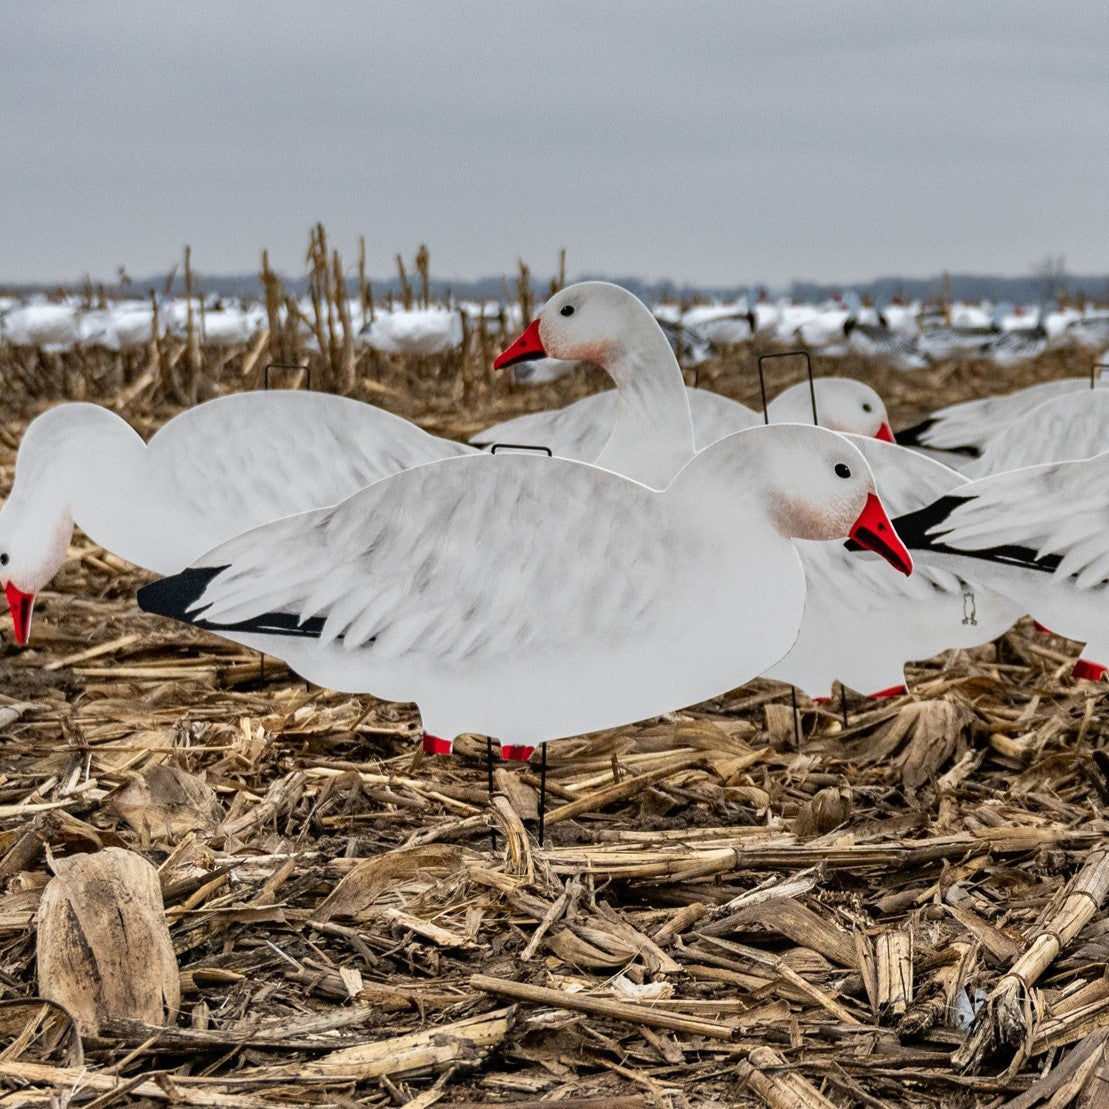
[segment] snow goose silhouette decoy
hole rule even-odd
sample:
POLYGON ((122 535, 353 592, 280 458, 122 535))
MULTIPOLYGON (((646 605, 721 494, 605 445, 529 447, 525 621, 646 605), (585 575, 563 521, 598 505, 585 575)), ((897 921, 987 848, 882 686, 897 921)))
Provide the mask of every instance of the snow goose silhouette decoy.
POLYGON ((147 443, 117 414, 91 403, 66 403, 46 411, 30 423, 18 450, 13 489, 0 511, 0 580, 11 608, 17 643, 27 643, 34 598, 63 564, 75 523, 95 542, 137 566, 164 574, 179 571, 206 550, 252 526, 308 509, 336 503, 378 478, 431 460, 476 452, 467 446, 431 436, 409 422, 373 406, 323 393, 275 391, 235 394, 190 408, 164 425, 147 443))
MULTIPOLYGON (((921 553, 918 561, 963 574, 1007 595, 1037 622, 1066 637, 1086 643, 1083 662, 1093 661, 1099 669, 1109 660, 1109 480, 1109 452, 1085 459, 1050 463, 994 474, 971 481, 924 507, 896 518, 894 523, 908 547, 921 553)), ((1098 675, 1080 666, 1077 676, 1098 675)))
POLYGON ((526 330, 493 363, 497 370, 545 357, 567 360, 588 360, 602 367, 616 383, 608 420, 599 423, 587 406, 552 414, 555 433, 544 436, 513 421, 495 427, 481 437, 486 443, 521 443, 545 446, 558 456, 590 461, 655 488, 664 488, 695 452, 694 435, 684 382, 675 356, 663 329, 647 307, 626 289, 606 282, 584 282, 569 286, 552 296, 526 330))
POLYGON ((954 404, 938 410, 918 423, 897 433, 895 437, 898 443, 924 452, 938 458, 954 468, 962 470, 989 450, 992 442, 1012 423, 1039 405, 1055 396, 1084 390, 1089 393, 1091 386, 1090 377, 1051 381, 1025 388, 1011 394, 991 396, 954 404))
MULTIPOLYGON (((807 584, 805 608, 797 639, 789 653, 764 675, 794 685, 815 699, 828 699, 835 681, 875 699, 905 692, 904 663, 932 657, 945 649, 976 646, 996 638, 1022 616, 1025 610, 1008 598, 972 580, 918 562, 911 578, 892 574, 879 560, 863 559, 833 543, 798 541, 807 584)), ((898 515, 923 506, 966 483, 964 477, 940 463, 890 443, 860 436, 849 436, 869 463, 887 510, 898 515)))
POLYGON ((819 428, 783 424, 737 432, 697 455, 665 490, 657 491, 597 466, 525 454, 483 455, 431 463, 382 480, 336 506, 271 522, 214 548, 183 572, 140 589, 139 605, 282 658, 302 676, 331 688, 414 702, 420 707, 427 752, 446 753, 457 734, 476 731, 530 749, 543 741, 624 724, 704 700, 751 679, 787 652, 796 634, 804 602, 804 574, 792 538, 827 539, 850 534, 908 575, 912 562, 890 526, 864 457, 844 436, 819 428))

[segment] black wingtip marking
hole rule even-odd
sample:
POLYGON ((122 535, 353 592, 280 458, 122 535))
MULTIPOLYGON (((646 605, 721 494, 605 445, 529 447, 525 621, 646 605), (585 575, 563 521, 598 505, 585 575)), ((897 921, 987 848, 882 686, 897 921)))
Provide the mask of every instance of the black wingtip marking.
POLYGON ((939 447, 923 441, 923 437, 938 421, 936 417, 929 417, 916 424, 895 433, 894 439, 898 445, 908 447, 920 447, 933 451, 964 456, 973 459, 980 458, 982 451, 978 446, 971 444, 949 448, 939 447))
POLYGON ((140 588, 137 595, 139 607, 146 612, 171 618, 187 623, 195 624, 199 622, 197 615, 188 612, 202 595, 210 582, 227 567, 189 568, 175 575, 163 578, 140 588))
POLYGON ((203 610, 190 611, 203 594, 209 583, 227 567, 189 568, 176 575, 160 579, 140 588, 137 595, 139 606, 143 611, 171 618, 204 629, 219 632, 242 632, 308 638, 320 638, 326 620, 322 617, 312 617, 302 623, 296 614, 279 612, 263 614, 244 621, 228 624, 217 623, 204 619, 203 610))
POLYGON ((929 417, 911 427, 895 432, 895 439, 896 443, 903 446, 923 446, 921 436, 936 423, 936 418, 929 417))
MULTIPOLYGON (((1008 544, 987 548, 957 548, 944 542, 942 536, 928 534, 941 526, 958 507, 975 499, 974 496, 946 495, 916 511, 899 516, 892 520, 895 531, 910 550, 925 551, 962 556, 1049 573, 1054 573, 1063 557, 1056 553, 1040 556, 1034 549, 1016 544, 1008 544)), ((859 551, 864 549, 852 540, 848 540, 845 545, 848 550, 859 551)))

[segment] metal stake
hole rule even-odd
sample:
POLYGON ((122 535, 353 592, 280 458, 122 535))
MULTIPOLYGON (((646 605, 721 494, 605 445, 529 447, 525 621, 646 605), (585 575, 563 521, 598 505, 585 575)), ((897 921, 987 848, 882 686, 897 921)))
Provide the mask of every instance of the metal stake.
MULTIPOLYGON (((487 774, 487 787, 491 805, 494 790, 493 775, 493 767, 492 740, 490 736, 486 736, 487 774)), ((497 847, 497 837, 495 828, 491 826, 490 829, 491 847, 495 851, 497 847)))
POLYGON ((796 696, 796 687, 791 686, 791 700, 796 750, 800 752, 802 745, 799 721, 799 715, 796 696))
POLYGON ((305 374, 305 389, 311 391, 311 366, 297 363, 267 363, 263 371, 263 389, 267 391, 271 388, 270 383, 270 369, 300 373, 302 370, 305 374))
POLYGON ((540 453, 544 453, 549 457, 553 457, 553 452, 550 447, 542 445, 507 443, 495 443, 490 447, 489 454, 496 454, 498 450, 510 450, 527 451, 540 453))
POLYGON ((539 821, 538 834, 539 845, 543 847, 545 839, 545 815, 547 768, 547 743, 541 743, 540 780, 541 784, 538 817, 539 821))
POLYGON ((810 356, 808 350, 795 350, 758 355, 758 369, 764 420, 764 424, 769 423, 763 365, 764 361, 781 358, 800 357, 805 358, 807 376, 810 388, 810 395, 814 425, 819 426, 814 379, 810 356))
POLYGON ((841 681, 841 708, 845 730, 849 727, 849 723, 846 696, 846 689, 841 681))

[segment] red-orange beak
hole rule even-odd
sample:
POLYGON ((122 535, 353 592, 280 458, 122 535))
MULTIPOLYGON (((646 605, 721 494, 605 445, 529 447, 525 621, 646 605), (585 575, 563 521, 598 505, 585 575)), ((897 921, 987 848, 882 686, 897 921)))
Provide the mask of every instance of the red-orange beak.
POLYGON ((19 590, 10 580, 5 587, 5 591, 13 622, 15 642, 21 646, 26 646, 28 642, 34 599, 34 594, 25 593, 19 590))
POLYGON ((521 362, 547 357, 547 353, 540 338, 539 331, 540 318, 537 317, 517 339, 517 340, 496 358, 493 364, 494 369, 502 369, 521 362))
POLYGON ((882 423, 874 436, 876 439, 892 443, 896 442, 894 435, 891 428, 888 423, 882 423))
POLYGON ((859 546, 880 555, 895 568, 907 576, 912 573, 913 565, 911 555, 896 532, 877 494, 869 493, 863 510, 848 534, 859 546))

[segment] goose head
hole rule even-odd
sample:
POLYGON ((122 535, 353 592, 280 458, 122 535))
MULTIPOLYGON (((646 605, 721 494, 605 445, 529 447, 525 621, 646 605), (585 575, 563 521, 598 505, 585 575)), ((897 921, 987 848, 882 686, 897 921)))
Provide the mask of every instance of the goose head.
POLYGON ((0 580, 12 617, 15 641, 23 647, 28 641, 35 596, 54 576, 65 560, 74 523, 65 509, 49 505, 46 501, 36 502, 15 489, 0 511, 0 580))
POLYGON ((878 495, 873 475, 861 451, 841 435, 812 425, 783 424, 752 430, 765 436, 768 448, 761 465, 768 511, 778 531, 792 539, 829 540, 848 538, 885 559, 897 570, 909 576, 913 567, 911 555, 897 534, 878 495))
POLYGON ((547 357, 569 361, 590 361, 604 368, 621 385, 621 366, 631 364, 638 355, 648 355, 637 364, 653 361, 667 371, 677 367, 662 329, 648 308, 635 296, 621 287, 607 282, 589 281, 568 286, 550 298, 532 323, 494 362, 494 368, 501 369, 523 362, 547 357))
MULTIPOLYGON (((816 395, 817 414, 821 426, 837 432, 862 435, 890 442, 894 440, 884 402, 875 390, 861 382, 848 378, 815 378, 813 385, 816 395)), ((776 423, 790 422, 807 423, 812 422, 812 405, 809 384, 807 379, 785 390, 768 405, 770 420, 776 423)))

